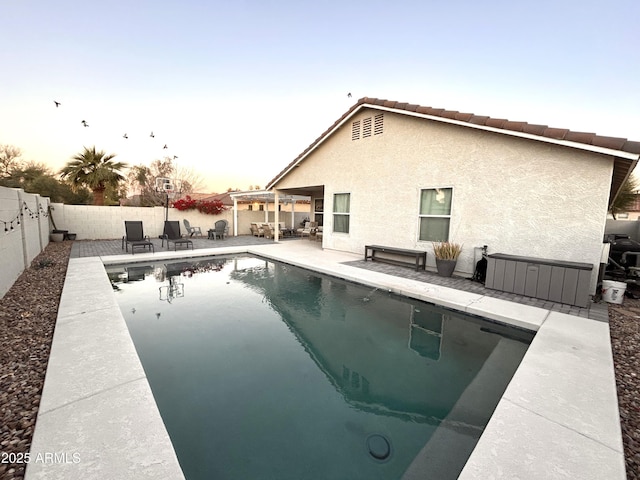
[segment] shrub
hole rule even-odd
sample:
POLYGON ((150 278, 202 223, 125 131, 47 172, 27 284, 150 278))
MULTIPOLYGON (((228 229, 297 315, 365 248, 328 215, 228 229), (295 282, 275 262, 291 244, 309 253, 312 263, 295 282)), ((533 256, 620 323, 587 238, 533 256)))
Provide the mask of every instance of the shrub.
POLYGON ((223 203, 219 200, 215 200, 211 201, 201 201, 197 203, 197 208, 200 212, 205 214, 216 215, 221 213, 226 210, 226 208, 223 203))
POLYGON ((434 256, 439 259, 456 260, 460 254, 462 249, 462 245, 457 243, 449 242, 445 242, 437 243, 433 242, 434 256))
POLYGON ((181 211, 191 210, 196 209, 204 214, 216 215, 221 213, 227 209, 220 200, 206 201, 201 201, 193 199, 188 195, 184 198, 173 202, 173 207, 181 211))

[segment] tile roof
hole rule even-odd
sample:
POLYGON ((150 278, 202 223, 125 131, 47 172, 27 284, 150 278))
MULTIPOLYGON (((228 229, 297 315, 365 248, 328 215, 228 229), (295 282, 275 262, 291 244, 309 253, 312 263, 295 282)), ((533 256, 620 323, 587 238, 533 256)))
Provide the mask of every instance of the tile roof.
POLYGON ((399 110, 404 110, 468 123, 501 129, 508 131, 520 132, 553 139, 569 141, 636 154, 640 154, 640 141, 631 141, 624 138, 602 136, 594 133, 578 132, 563 128, 554 128, 543 125, 536 125, 521 121, 513 121, 485 116, 481 116, 470 113, 464 113, 438 108, 426 107, 404 103, 373 98, 363 97, 342 117, 348 116, 355 109, 364 104, 374 105, 399 110))
POLYGON ((400 114, 405 111, 409 114, 413 113, 439 117, 446 121, 453 120, 463 125, 467 123, 471 126, 490 127, 508 135, 516 132, 537 137, 542 140, 573 142, 573 147, 580 148, 581 144, 586 146, 603 148, 636 155, 635 160, 616 157, 610 200, 613 199, 619 188, 635 165, 637 158, 640 154, 640 141, 632 141, 625 138, 603 136, 593 133, 579 132, 564 128, 557 128, 520 121, 513 121, 468 113, 424 106, 420 105, 375 98, 363 97, 337 120, 283 170, 267 184, 267 189, 272 188, 276 182, 346 120, 357 110, 364 107, 391 109, 400 114))

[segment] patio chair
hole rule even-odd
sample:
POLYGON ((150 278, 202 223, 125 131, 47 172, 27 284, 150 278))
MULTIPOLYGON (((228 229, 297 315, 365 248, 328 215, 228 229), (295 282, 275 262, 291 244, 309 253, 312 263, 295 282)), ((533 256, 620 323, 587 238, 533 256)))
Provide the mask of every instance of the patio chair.
POLYGON ((183 219, 183 222, 188 234, 191 238, 194 234, 201 236, 203 235, 200 227, 192 227, 191 228, 190 223, 187 219, 183 219))
POLYGON ((216 240, 218 237, 224 239, 225 235, 227 235, 228 229, 228 222, 225 220, 220 220, 215 222, 214 229, 208 230, 208 238, 211 239, 216 240))
POLYGON ((262 227, 264 234, 264 238, 268 238, 273 239, 274 237, 274 232, 272 226, 269 224, 263 224, 262 227))
POLYGON ((148 249, 151 253, 151 251, 155 252, 153 243, 151 242, 149 237, 144 235, 143 226, 143 221, 125 221, 125 236, 122 237, 122 248, 125 248, 128 253, 128 246, 131 245, 132 251, 132 256, 135 252, 135 248, 141 248, 144 250, 148 249))
POLYGON ((258 237, 264 236, 264 232, 263 228, 256 223, 251 223, 250 227, 251 229, 252 235, 258 237))
POLYGON ((190 245, 193 251, 193 241, 181 235, 180 230, 180 226, 179 221, 164 221, 164 228, 162 238, 162 246, 164 246, 164 241, 167 240, 167 248, 170 248, 170 244, 173 243, 174 245, 174 250, 177 250, 178 245, 186 246, 187 250, 190 245))
POLYGON ((305 224, 304 228, 296 230, 301 237, 307 236, 311 237, 312 233, 314 233, 316 228, 317 228, 317 222, 305 222, 305 224))

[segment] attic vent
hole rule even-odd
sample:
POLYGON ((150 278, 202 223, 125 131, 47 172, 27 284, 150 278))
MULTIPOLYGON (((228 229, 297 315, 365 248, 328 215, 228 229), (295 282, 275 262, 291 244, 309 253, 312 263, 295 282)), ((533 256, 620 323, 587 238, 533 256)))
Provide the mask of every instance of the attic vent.
POLYGON ((383 133, 383 118, 384 120, 383 113, 382 113, 375 115, 374 126, 374 135, 378 135, 383 133))
POLYGON ((352 141, 354 141, 360 139, 360 122, 359 120, 352 122, 352 141))
POLYGON ((363 138, 370 137, 372 133, 372 119, 373 118, 370 117, 363 119, 363 132, 362 134, 363 138))

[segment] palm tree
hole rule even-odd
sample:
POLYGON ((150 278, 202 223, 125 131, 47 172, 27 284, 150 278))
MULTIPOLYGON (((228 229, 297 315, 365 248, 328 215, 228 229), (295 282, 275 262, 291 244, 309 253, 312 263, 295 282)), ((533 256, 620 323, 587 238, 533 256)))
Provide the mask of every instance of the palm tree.
POLYGON ((112 161, 116 154, 111 154, 107 155, 104 151, 96 151, 95 145, 92 149, 84 147, 84 151, 74 156, 60 172, 61 178, 67 180, 74 186, 85 186, 92 190, 94 195, 94 205, 104 206, 105 191, 108 186, 112 186, 117 187, 118 183, 125 178, 118 172, 127 166, 125 163, 112 161))
POLYGON ((627 179, 620 188, 619 192, 614 201, 610 206, 609 210, 615 221, 617 214, 628 211, 635 203, 639 193, 639 183, 636 177, 630 176, 627 179))

